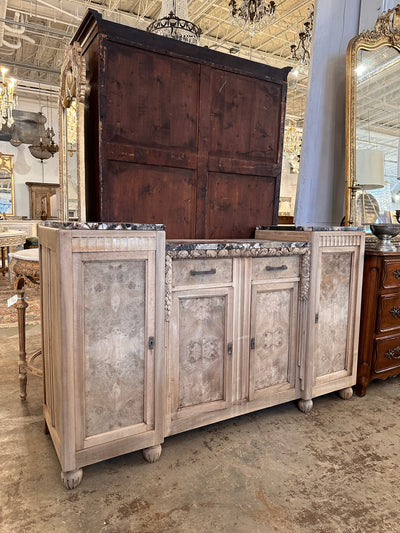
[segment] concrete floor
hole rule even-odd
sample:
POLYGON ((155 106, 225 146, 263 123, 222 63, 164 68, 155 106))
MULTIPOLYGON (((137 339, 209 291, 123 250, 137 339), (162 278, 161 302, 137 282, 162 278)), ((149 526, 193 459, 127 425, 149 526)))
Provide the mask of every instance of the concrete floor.
MULTIPOLYGON (((28 400, 20 401, 17 375, 18 337, 16 328, 0 329, 0 410, 1 416, 0 453, 0 532, 149 533, 173 532, 286 533, 383 533, 400 531, 400 484, 399 477, 400 455, 400 378, 370 384, 365 397, 343 401, 335 393, 315 399, 313 411, 307 415, 300 412, 293 402, 166 439, 160 460, 153 464, 145 463, 140 451, 84 468, 82 484, 72 492, 65 489, 60 480, 60 468, 50 437, 43 432, 41 378, 28 375, 28 400)), ((32 326, 27 329, 30 349, 40 345, 40 327, 32 326)))

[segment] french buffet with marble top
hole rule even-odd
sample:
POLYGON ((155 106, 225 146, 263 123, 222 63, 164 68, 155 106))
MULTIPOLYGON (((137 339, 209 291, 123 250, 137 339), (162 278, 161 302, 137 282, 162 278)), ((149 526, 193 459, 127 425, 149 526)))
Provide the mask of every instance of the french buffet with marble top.
POLYGON ((150 463, 159 458, 162 443, 167 436, 295 399, 303 412, 311 410, 313 397, 337 390, 346 400, 356 381, 356 373, 364 232, 351 228, 326 228, 283 231, 260 226, 254 239, 255 226, 276 223, 277 215, 287 72, 108 23, 91 11, 81 24, 63 67, 60 128, 67 143, 72 112, 77 124, 76 150, 71 158, 62 155, 71 150, 71 142, 61 147, 61 190, 65 222, 46 222, 39 228, 44 372, 44 417, 60 462, 65 487, 74 488, 81 482, 83 466, 140 449, 150 463), (180 147, 165 106, 181 111, 184 101, 184 120, 197 125, 199 135, 192 138, 188 129, 180 147), (111 65, 124 65, 125 91, 137 91, 128 125, 111 65), (252 130, 240 136, 240 128, 247 123, 240 118, 237 96, 241 94, 252 130), (179 75, 185 92, 171 91, 172 71, 179 75), (142 222, 122 224, 117 222, 119 204, 124 217, 142 222), (153 86, 153 100, 144 98, 146 83, 153 86), (167 89, 154 96, 154 83, 167 89), (72 180, 70 164, 73 158, 77 174, 72 180), (254 98, 248 95, 257 94, 258 106, 252 109, 254 98))

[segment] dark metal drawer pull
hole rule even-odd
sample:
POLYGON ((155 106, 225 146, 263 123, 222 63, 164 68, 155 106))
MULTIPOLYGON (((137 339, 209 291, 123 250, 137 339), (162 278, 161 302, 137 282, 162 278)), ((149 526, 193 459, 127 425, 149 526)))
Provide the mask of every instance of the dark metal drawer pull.
POLYGON ((400 280, 400 271, 399 269, 395 269, 397 270, 393 271, 393 276, 398 280, 400 280))
POLYGON ((396 346, 396 347, 391 350, 390 350, 384 354, 386 358, 391 359, 400 359, 400 346, 396 346))
POLYGON ((276 271, 287 270, 287 265, 283 265, 279 266, 275 266, 277 267, 271 266, 266 266, 266 270, 269 271, 276 271))
POLYGON ((213 268, 209 270, 200 271, 194 270, 190 270, 190 274, 191 276, 202 275, 212 275, 216 274, 216 270, 217 269, 213 268))
POLYGON ((400 318, 400 306, 396 307, 394 307, 389 311, 391 315, 395 318, 400 318))

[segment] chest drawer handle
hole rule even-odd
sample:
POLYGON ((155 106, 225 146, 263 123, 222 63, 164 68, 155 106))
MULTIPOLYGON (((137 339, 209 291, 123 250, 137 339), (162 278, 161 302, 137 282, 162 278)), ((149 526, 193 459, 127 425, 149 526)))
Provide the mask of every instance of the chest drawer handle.
POLYGON ((399 269, 395 269, 397 270, 393 271, 393 276, 398 280, 400 280, 400 271, 399 269))
POLYGON ((280 271, 287 270, 287 265, 282 265, 280 266, 266 266, 266 270, 269 271, 280 271))
POLYGON ((390 350, 384 354, 386 358, 391 359, 400 359, 400 346, 396 346, 396 347, 391 350, 390 350))
POLYGON ((396 307, 394 307, 389 311, 391 315, 395 318, 400 318, 400 306, 396 307))
POLYGON ((212 275, 216 274, 216 270, 217 269, 213 268, 209 270, 200 271, 194 270, 190 270, 190 274, 191 276, 204 275, 212 275))

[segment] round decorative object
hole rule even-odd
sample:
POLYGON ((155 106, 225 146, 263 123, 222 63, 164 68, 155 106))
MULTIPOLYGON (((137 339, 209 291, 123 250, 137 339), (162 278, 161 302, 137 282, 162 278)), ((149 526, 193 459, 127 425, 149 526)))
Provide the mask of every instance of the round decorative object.
POLYGON ((375 248, 381 251, 396 251, 395 246, 391 242, 391 238, 394 237, 400 233, 400 224, 371 224, 370 227, 372 232, 378 239, 377 243, 375 248))

